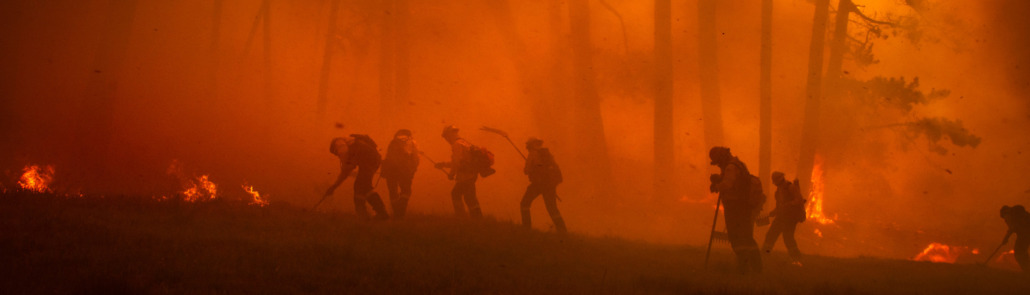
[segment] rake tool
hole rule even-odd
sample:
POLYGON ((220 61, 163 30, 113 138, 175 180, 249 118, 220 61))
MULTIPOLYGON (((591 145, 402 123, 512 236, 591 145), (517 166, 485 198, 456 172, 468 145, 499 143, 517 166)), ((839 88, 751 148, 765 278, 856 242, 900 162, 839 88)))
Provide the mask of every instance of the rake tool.
MULTIPOLYGON (((373 194, 379 194, 374 190, 377 188, 380 181, 383 178, 381 174, 380 174, 375 183, 372 190, 367 193, 366 192, 365 198, 373 194)), ((314 206, 311 211, 314 211, 322 203, 332 195, 324 195, 314 206)))
POLYGON ((986 259, 981 265, 987 265, 990 261, 1007 243, 1007 240, 1006 242, 999 245, 986 259))
POLYGON ((497 134, 505 138, 513 147, 523 158, 524 160, 528 159, 526 157, 517 146, 510 138, 507 132, 494 128, 486 127, 488 126, 484 126, 479 129, 488 132, 497 134))
POLYGON ((718 218, 719 213, 719 209, 721 205, 721 195, 717 200, 713 222, 710 235, 710 239, 707 247, 704 265, 707 268, 711 250, 711 247, 714 241, 723 241, 727 242, 729 241, 727 232, 722 232, 716 231, 716 226, 718 218))
POLYGON ((450 180, 451 176, 444 168, 440 167, 437 166, 437 163, 423 152, 419 150, 419 154, 433 164, 434 167, 444 173, 450 180))

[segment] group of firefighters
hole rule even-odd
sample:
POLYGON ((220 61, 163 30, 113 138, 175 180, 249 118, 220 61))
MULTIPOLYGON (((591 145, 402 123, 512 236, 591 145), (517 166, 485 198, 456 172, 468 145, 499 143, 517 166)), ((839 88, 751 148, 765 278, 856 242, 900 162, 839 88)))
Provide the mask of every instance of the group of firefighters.
MULTIPOLYGON (((765 217, 759 217, 765 199, 758 179, 750 174, 745 164, 723 147, 713 147, 709 153, 711 164, 720 168, 720 174, 712 174, 710 190, 718 194, 725 214, 726 235, 737 258, 738 271, 742 273, 760 273, 762 269, 761 252, 769 253, 781 235, 792 264, 801 266, 801 254, 794 236, 796 225, 806 220, 805 203, 798 180, 788 181, 783 172, 772 172, 771 179, 775 187, 775 208, 765 217), (773 219, 762 246, 758 246, 753 233, 756 221, 773 219)), ((366 135, 354 134, 333 139, 329 151, 340 159, 341 174, 323 196, 323 200, 334 192, 354 170, 358 170, 354 184, 354 200, 356 213, 361 219, 389 219, 384 202, 374 190, 373 180, 375 172, 381 167, 380 178, 386 181, 395 218, 403 218, 411 193, 412 180, 420 161, 420 152, 410 130, 402 129, 397 131, 386 150, 385 159, 380 155, 374 141, 366 135), (366 207, 367 202, 376 214, 370 217, 366 207)), ((476 195, 476 181, 481 176, 492 174, 492 168, 482 166, 478 148, 459 136, 459 129, 453 126, 446 126, 441 136, 451 145, 451 161, 434 163, 435 168, 443 170, 451 180, 455 181, 451 194, 455 214, 462 217, 482 218, 483 213, 476 195)), ((542 195, 557 232, 567 233, 565 223, 557 207, 557 185, 562 182, 561 170, 541 139, 531 138, 524 145, 529 154, 525 158, 524 173, 528 176, 530 183, 520 203, 520 209, 523 227, 531 228, 530 208, 533 200, 542 195)), ((1017 234, 1014 250, 1015 258, 1023 271, 1030 271, 1030 258, 1027 253, 1030 246, 1030 215, 1022 205, 1001 207, 1001 216, 1009 227, 1001 245, 1007 244, 1011 234, 1017 234)))
MULTIPOLYGON (((381 167, 380 178, 386 180, 394 218, 404 218, 408 201, 412 193, 411 187, 413 178, 420 161, 420 152, 410 130, 402 129, 397 131, 386 150, 385 158, 380 155, 374 141, 366 135, 357 134, 333 139, 329 151, 340 159, 341 173, 323 196, 323 200, 334 192, 354 170, 358 170, 354 184, 354 200, 356 213, 360 218, 384 220, 389 218, 384 202, 378 194, 374 192, 373 175, 381 167), (373 217, 368 215, 366 201, 376 213, 373 217)), ((434 163, 435 168, 443 170, 455 183, 451 193, 455 214, 462 217, 482 218, 483 214, 476 193, 476 182, 480 176, 487 176, 493 173, 490 163, 482 163, 493 159, 483 159, 483 151, 460 136, 459 129, 453 126, 446 126, 441 136, 451 145, 451 161, 434 163)), ((565 223, 557 207, 557 185, 562 182, 561 170, 548 149, 543 146, 543 140, 531 138, 524 144, 527 152, 524 170, 530 181, 521 203, 522 224, 528 228, 532 227, 530 209, 533 200, 542 195, 557 232, 567 233, 565 223)))

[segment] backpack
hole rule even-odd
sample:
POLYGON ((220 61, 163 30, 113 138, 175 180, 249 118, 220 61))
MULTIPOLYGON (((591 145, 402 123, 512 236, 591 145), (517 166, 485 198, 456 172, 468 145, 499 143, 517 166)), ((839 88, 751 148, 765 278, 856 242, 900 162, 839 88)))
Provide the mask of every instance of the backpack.
POLYGON ((734 164, 736 164, 746 176, 741 185, 743 185, 739 188, 745 192, 746 201, 752 212, 754 217, 757 217, 762 210, 766 201, 767 197, 762 188, 762 184, 760 178, 750 173, 745 164, 734 158, 734 164))
POLYGON ((470 146, 471 165, 474 171, 483 177, 487 177, 496 173, 496 170, 492 168, 494 161, 494 154, 485 148, 474 145, 470 146))

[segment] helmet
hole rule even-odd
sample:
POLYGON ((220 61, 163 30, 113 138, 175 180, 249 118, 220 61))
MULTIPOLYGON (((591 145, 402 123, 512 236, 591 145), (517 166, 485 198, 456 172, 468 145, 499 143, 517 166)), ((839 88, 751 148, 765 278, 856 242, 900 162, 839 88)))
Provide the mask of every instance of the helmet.
POLYGON ((711 148, 709 154, 712 165, 716 165, 723 162, 731 157, 731 154, 729 148, 718 146, 711 148))
POLYGON ((535 137, 531 137, 526 141, 526 145, 527 147, 534 146, 538 146, 538 147, 543 145, 543 141, 540 139, 535 137))
POLYGON ((773 182, 773 184, 777 184, 785 180, 785 176, 784 173, 777 171, 772 173, 771 178, 773 182))
POLYGON ((407 129, 400 129, 395 133, 395 137, 403 135, 406 136, 411 137, 412 135, 411 131, 407 129))
POLYGON ((442 133, 441 136, 445 138, 451 135, 452 134, 458 134, 456 133, 460 130, 458 128, 453 125, 449 125, 444 128, 442 133))

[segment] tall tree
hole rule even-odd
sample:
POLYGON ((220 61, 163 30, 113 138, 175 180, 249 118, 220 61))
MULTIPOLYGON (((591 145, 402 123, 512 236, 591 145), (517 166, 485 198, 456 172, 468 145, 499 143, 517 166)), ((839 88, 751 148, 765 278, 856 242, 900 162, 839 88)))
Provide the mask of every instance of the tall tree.
MULTIPOLYGON (((772 116, 771 71, 772 45, 772 13, 773 11, 772 0, 762 0, 761 19, 760 75, 760 128, 759 161, 759 177, 763 180, 768 180, 771 173, 772 116)), ((773 186, 766 186, 767 190, 771 190, 773 186)))
MULTIPOLYGON (((558 75, 540 74, 548 71, 542 67, 560 67, 561 63, 553 62, 536 62, 543 59, 530 56, 526 43, 516 30, 517 26, 508 0, 498 0, 496 1, 488 1, 491 17, 505 43, 504 47, 507 51, 518 75, 519 92, 528 103, 532 111, 533 119, 537 126, 538 135, 546 139, 551 139, 562 132, 556 130, 554 115, 554 101, 559 98, 550 94, 550 81, 559 79, 558 75)), ((561 10, 560 3, 550 1, 548 9, 552 17, 561 10)), ((560 55, 560 47, 552 46, 552 55, 560 55)), ((529 135, 525 131, 519 134, 529 135)), ((560 23, 560 15, 556 21, 560 23)), ((552 32, 552 36, 558 34, 552 32)))
POLYGON ((574 106, 577 111, 574 126, 577 137, 579 163, 590 163, 596 167, 594 171, 598 173, 597 186, 598 193, 608 193, 612 177, 604 128, 600 105, 600 98, 596 85, 596 80, 592 55, 590 35, 590 9, 588 0, 570 0, 569 5, 569 16, 571 28, 570 45, 572 52, 572 83, 574 106))
POLYGON ((325 39, 325 43, 323 55, 323 59, 320 73, 318 93, 316 109, 317 113, 320 118, 325 115, 328 98, 329 79, 331 71, 332 59, 336 44, 335 40, 337 32, 337 17, 339 8, 340 0, 331 0, 328 23, 328 29, 325 39))
MULTIPOLYGON (((260 27, 263 34, 262 38, 263 44, 262 60, 263 62, 263 91, 265 99, 265 106, 271 108, 273 94, 271 60, 271 18, 271 0, 263 0, 256 16, 252 24, 251 30, 246 43, 244 54, 245 55, 249 52, 251 45, 260 27)), ((263 121, 269 123, 272 121, 263 121)))
POLYGON ((407 25, 409 11, 407 0, 391 0, 386 2, 387 8, 381 21, 382 32, 380 43, 381 48, 380 55, 380 116, 383 126, 389 129, 397 126, 387 126, 388 122, 395 124, 402 123, 397 121, 408 116, 398 116, 398 111, 402 112, 408 100, 409 86, 409 57, 407 25))
POLYGON ((818 145, 820 105, 821 101, 822 74, 825 37, 828 16, 829 0, 816 0, 814 13, 809 55, 809 64, 806 85, 806 99, 804 117, 802 129, 802 139, 797 174, 802 183, 802 188, 806 189, 811 187, 811 175, 814 162, 815 153, 818 145))
POLYGON ((673 184, 676 175, 675 168, 673 113, 673 79, 671 23, 671 0, 654 0, 654 46, 655 82, 654 129, 654 192, 656 199, 670 199, 674 197, 675 191, 673 184))
POLYGON ((698 0, 698 36, 700 83, 700 91, 702 103, 703 120, 705 135, 705 144, 709 147, 723 145, 723 129, 721 103, 719 87, 718 70, 717 35, 718 36, 716 20, 718 0, 698 0))
POLYGON ((110 161, 121 160, 128 160, 123 157, 115 157, 113 153, 114 117, 115 96, 119 79, 123 71, 124 58, 128 49, 137 6, 137 0, 117 0, 110 1, 92 67, 92 72, 88 79, 87 91, 81 111, 81 122, 89 122, 80 126, 76 146, 83 147, 77 151, 76 159, 85 161, 83 171, 91 171, 83 176, 84 184, 93 185, 99 183, 97 178, 109 175, 114 172, 110 161))

